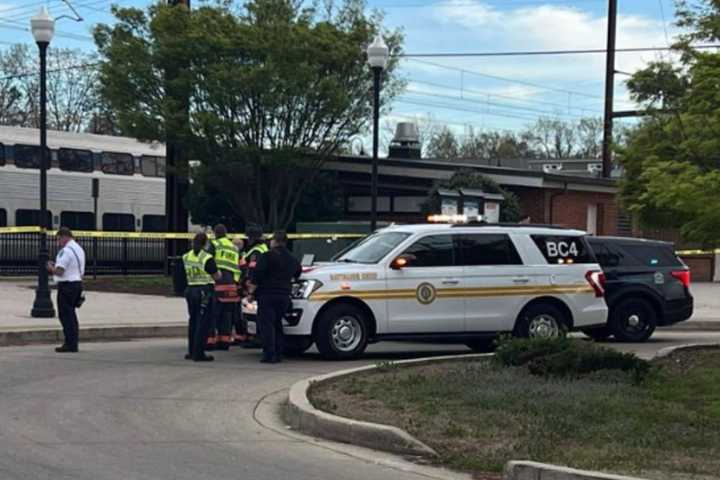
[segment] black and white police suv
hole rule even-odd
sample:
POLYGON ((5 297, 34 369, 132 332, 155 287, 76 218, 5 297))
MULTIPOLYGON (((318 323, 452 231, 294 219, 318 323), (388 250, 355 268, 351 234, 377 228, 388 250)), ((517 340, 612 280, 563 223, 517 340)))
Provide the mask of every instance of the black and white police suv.
POLYGON ((581 231, 525 225, 505 225, 475 224, 429 224, 393 226, 377 231, 344 253, 332 263, 307 269, 293 291, 293 309, 284 322, 288 345, 299 353, 315 343, 323 356, 342 359, 361 355, 368 343, 386 340, 422 340, 464 343, 475 350, 485 349, 502 332, 524 337, 550 337, 606 323, 608 311, 604 298, 604 276, 581 231))

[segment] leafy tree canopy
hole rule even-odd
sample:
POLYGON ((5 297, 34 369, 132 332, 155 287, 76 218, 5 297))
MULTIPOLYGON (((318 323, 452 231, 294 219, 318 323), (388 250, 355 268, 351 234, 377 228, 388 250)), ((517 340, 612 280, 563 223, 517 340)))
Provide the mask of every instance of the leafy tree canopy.
POLYGON ((633 98, 647 107, 650 114, 628 137, 626 146, 617 150, 626 174, 621 186, 621 200, 635 214, 643 225, 658 228, 668 227, 679 228, 686 240, 712 245, 720 244, 720 214, 717 206, 720 183, 720 90, 717 80, 720 76, 720 53, 694 50, 691 45, 695 41, 712 42, 720 41, 720 2, 708 0, 694 3, 680 2, 678 12, 678 24, 689 31, 676 46, 683 55, 680 66, 657 62, 636 73, 628 83, 633 98))
MULTIPOLYGON (((94 35, 104 62, 101 68, 102 90, 124 131, 144 139, 165 141, 170 135, 183 141, 200 163, 191 199, 209 192, 221 192, 232 213, 243 221, 251 221, 272 228, 284 228, 291 224, 304 193, 314 184, 325 160, 356 135, 364 133, 371 117, 372 77, 364 52, 383 19, 376 14, 365 16, 363 0, 347 0, 338 7, 328 2, 323 10, 287 0, 252 0, 237 11, 230 1, 192 10, 159 4, 144 11, 131 8, 114 8, 117 24, 99 26, 94 35)), ((392 57, 384 73, 383 101, 386 105, 403 85, 396 77, 397 57, 392 57)), ((399 53, 402 37, 398 31, 384 35, 393 55, 399 53)))

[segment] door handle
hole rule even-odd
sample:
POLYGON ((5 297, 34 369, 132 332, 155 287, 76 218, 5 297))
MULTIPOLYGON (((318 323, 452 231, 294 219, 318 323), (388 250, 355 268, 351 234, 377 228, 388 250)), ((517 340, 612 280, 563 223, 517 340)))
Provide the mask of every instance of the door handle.
POLYGON ((514 279, 513 277, 513 282, 517 284, 525 284, 529 283, 530 279, 527 277, 515 277, 514 279))
POLYGON ((444 279, 442 282, 443 285, 455 285, 459 284, 459 280, 455 279, 444 279))

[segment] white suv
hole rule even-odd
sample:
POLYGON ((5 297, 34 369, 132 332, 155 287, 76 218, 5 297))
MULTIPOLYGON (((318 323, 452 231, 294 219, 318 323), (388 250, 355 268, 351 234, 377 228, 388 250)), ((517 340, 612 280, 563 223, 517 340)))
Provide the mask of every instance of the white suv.
POLYGON ((511 333, 518 336, 559 336, 570 330, 606 324, 608 310, 603 297, 604 276, 581 231, 536 226, 450 225, 427 224, 388 227, 372 234, 341 255, 333 263, 307 269, 293 291, 293 307, 285 322, 288 348, 302 352, 315 342, 322 355, 331 358, 350 358, 362 354, 368 343, 384 340, 428 340, 463 343, 476 350, 485 349, 500 333, 511 333))

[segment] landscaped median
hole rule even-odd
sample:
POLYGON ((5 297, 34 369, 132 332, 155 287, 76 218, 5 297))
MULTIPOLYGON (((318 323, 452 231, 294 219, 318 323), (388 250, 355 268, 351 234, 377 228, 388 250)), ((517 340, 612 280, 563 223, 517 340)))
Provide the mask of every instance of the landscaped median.
MULTIPOLYGON (((374 367, 293 387, 290 410, 300 395, 309 401, 307 408, 322 410, 319 426, 307 418, 303 420, 310 433, 322 436, 323 430, 331 430, 330 438, 398 452, 425 454, 429 462, 472 473, 482 479, 500 478, 508 460, 525 460, 655 479, 720 479, 720 348, 681 350, 649 362, 580 340, 544 341, 503 341, 496 356, 468 356, 454 360, 398 364, 385 362, 374 367), (386 430, 373 440, 372 424, 382 424, 386 430), (352 436, 361 431, 357 443, 352 436)), ((301 418, 291 413, 291 420, 301 418)))

